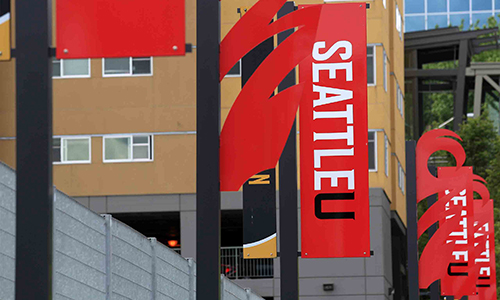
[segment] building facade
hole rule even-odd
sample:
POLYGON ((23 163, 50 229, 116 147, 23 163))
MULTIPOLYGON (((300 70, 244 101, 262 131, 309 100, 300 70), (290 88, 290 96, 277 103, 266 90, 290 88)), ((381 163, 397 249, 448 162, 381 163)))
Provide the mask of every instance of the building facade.
POLYGON ((500 7, 500 0, 407 0, 405 3, 405 31, 407 32, 434 29, 437 27, 442 28, 450 26, 460 26, 463 21, 464 29, 477 25, 481 28, 486 25, 489 18, 493 16, 499 21, 500 7))
MULTIPOLYGON (((196 257, 196 187, 196 47, 181 57, 131 57, 111 59, 53 60, 54 120, 54 182, 57 188, 98 213, 109 213, 148 236, 154 236, 161 242, 179 250, 184 257, 196 257)), ((367 14, 368 42, 367 48, 368 80, 369 167, 372 257, 355 259, 299 259, 301 299, 404 299, 406 202, 405 193, 404 41, 403 0, 374 0, 367 14), (334 284, 334 291, 325 290, 323 284, 334 284)), ((279 260, 241 261, 242 232, 242 191, 222 194, 222 272, 268 299, 279 299, 279 260)), ((15 168, 15 58, 8 62, 0 62, 0 160, 15 168)), ((241 66, 236 65, 222 81, 222 121, 224 121, 241 88, 241 66)), ((222 37, 241 17, 241 12, 253 5, 255 0, 221 1, 222 37)), ((196 26, 195 0, 186 0, 186 42, 196 46, 196 26)), ((295 4, 320 4, 320 0, 302 0, 295 4)), ((13 19, 15 11, 13 0, 13 19)))

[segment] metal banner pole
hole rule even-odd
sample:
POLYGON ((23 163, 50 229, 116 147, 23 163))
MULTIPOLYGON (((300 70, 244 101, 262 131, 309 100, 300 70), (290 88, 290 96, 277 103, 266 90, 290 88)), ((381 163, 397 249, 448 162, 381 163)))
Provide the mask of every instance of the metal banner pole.
POLYGON ((407 180, 406 184, 407 192, 407 240, 408 262, 408 276, 409 300, 419 300, 418 265, 417 220, 418 222, 417 209, 416 186, 416 141, 406 141, 406 165, 407 169, 406 176, 407 180))
POLYGON ((197 272, 196 291, 196 300, 215 300, 220 299, 220 204, 219 157, 220 113, 219 53, 220 37, 220 2, 216 0, 197 0, 197 94, 197 146, 196 209, 197 233, 196 244, 197 272))
MULTIPOLYGON (((439 300, 440 298, 440 293, 439 282, 437 281, 433 283, 432 283, 430 287, 430 299, 433 300, 439 300)), ((437 223, 435 223, 428 229, 429 239, 430 240, 438 228, 437 223)), ((427 203, 429 209, 437 200, 437 195, 435 194, 427 198, 427 203)), ((429 168, 432 175, 437 176, 437 169, 435 166, 429 168)))
MULTIPOLYGON (((298 214, 297 173, 296 138, 296 123, 294 123, 279 162, 279 174, 280 178, 279 185, 280 241, 280 277, 281 299, 288 300, 294 300, 299 299, 299 287, 298 280, 299 276, 298 267, 298 214)), ((278 88, 279 92, 291 86, 295 85, 295 70, 292 70, 281 83, 278 88)), ((294 11, 295 7, 293 2, 286 2, 278 13, 278 19, 294 11)), ((278 43, 282 42, 293 33, 293 28, 282 33, 278 34, 278 43)))
POLYGON ((32 0, 16 0, 16 7, 16 158, 17 179, 16 184, 16 249, 15 300, 29 300, 33 299, 46 300, 52 299, 53 221, 53 211, 52 146, 52 72, 49 51, 51 40, 51 8, 48 1, 32 0))

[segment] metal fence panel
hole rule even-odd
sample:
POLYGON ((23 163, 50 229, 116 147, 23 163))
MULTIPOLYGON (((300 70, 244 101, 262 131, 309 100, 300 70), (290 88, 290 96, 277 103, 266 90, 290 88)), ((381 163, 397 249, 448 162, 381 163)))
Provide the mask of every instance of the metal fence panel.
MULTIPOLYGON (((162 299, 194 300, 196 285, 196 264, 185 259, 164 245, 156 244, 126 225, 116 220, 111 220, 111 248, 107 249, 106 245, 107 231, 105 218, 94 213, 57 190, 55 194, 54 213, 54 300, 106 300, 106 283, 111 276, 111 299, 122 300, 162 299), (111 270, 107 270, 106 265, 111 261, 111 270), (152 294, 156 287, 156 299, 152 294)), ((0 162, 0 300, 14 300, 15 258, 15 172, 0 162)), ((268 276, 268 273, 257 271, 267 268, 268 261, 259 262, 262 266, 245 266, 242 260, 242 250, 238 247, 221 251, 222 260, 228 265, 233 266, 237 265, 242 278, 246 276, 268 276)), ((223 300, 263 300, 255 294, 248 294, 244 289, 223 278, 223 300)))
POLYGON ((54 291, 56 299, 73 299, 77 300, 92 299, 106 299, 105 281, 106 277, 105 263, 106 259, 105 248, 105 230, 103 218, 87 210, 87 209, 60 192, 55 192, 54 233, 54 291))
POLYGON ((221 273, 230 279, 244 279, 267 278, 273 278, 274 274, 273 258, 249 259, 243 259, 243 247, 223 247, 221 250, 221 273))
POLYGON ((189 293, 190 283, 188 262, 176 253, 167 247, 161 244, 157 244, 156 249, 157 294, 159 295, 158 299, 162 299, 166 297, 170 299, 174 299, 185 300, 189 299, 189 293))

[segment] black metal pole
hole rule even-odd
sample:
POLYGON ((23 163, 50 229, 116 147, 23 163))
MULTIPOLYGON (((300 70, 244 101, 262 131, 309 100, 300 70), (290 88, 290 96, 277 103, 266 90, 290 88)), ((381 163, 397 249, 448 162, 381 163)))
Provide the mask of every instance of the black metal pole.
MULTIPOLYGON (((295 300, 299 299, 299 287, 298 280, 299 276, 298 259, 298 215, 297 173, 296 140, 296 124, 295 121, 280 159, 279 168, 279 191, 280 235, 280 291, 281 299, 286 300, 295 300)), ((296 80, 295 75, 295 70, 292 70, 284 79, 278 87, 279 92, 294 85, 296 80)), ((286 2, 278 13, 278 19, 294 11, 295 7, 293 2, 286 2)), ((278 43, 282 42, 293 33, 293 29, 278 34, 278 43)))
POLYGON ((418 268, 417 219, 418 221, 417 210, 416 185, 416 141, 406 141, 406 175, 407 183, 406 181, 407 193, 407 234, 408 268, 409 300, 419 300, 418 268))
POLYGON ((197 0, 197 134, 197 161, 196 196, 197 238, 196 249, 197 267, 196 300, 215 300, 220 299, 220 197, 219 172, 219 146, 220 124, 220 94, 219 71, 220 21, 220 0, 197 0))
POLYGON ((16 92, 17 96, 16 107, 16 167, 17 171, 16 192, 16 253, 15 300, 30 300, 34 299, 47 300, 52 299, 53 221, 53 192, 52 169, 52 74, 49 50, 51 35, 51 19, 49 19, 51 9, 47 1, 33 0, 16 0, 16 92))
MULTIPOLYGON (((440 298, 440 292, 439 281, 435 281, 437 282, 432 283, 430 287, 430 299, 433 300, 439 300, 440 298)), ((428 230, 429 240, 430 240, 438 228, 437 223, 434 223, 428 230)), ((427 198, 427 203, 429 209, 437 200, 437 195, 435 194, 427 198)), ((435 176, 437 176, 437 168, 434 166, 430 167, 429 168, 431 173, 435 176)))

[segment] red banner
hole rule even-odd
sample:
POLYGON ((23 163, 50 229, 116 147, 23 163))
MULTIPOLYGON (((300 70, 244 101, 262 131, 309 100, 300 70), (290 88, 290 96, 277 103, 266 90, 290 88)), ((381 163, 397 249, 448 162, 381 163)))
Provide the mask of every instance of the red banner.
POLYGON ((455 167, 440 167, 438 170, 438 178, 443 179, 456 177, 462 175, 466 175, 467 179, 466 184, 458 190, 449 190, 439 193, 439 199, 452 195, 451 199, 442 208, 445 213, 439 224, 441 228, 446 224, 454 224, 451 232, 445 240, 446 245, 452 244, 453 249, 450 257, 445 253, 434 253, 434 255, 441 256, 447 263, 447 271, 441 279, 441 290, 443 295, 453 295, 459 298, 465 295, 475 295, 476 291, 477 270, 475 266, 474 257, 474 231, 471 230, 474 226, 473 179, 472 167, 462 167, 458 169, 455 167))
POLYGON ((67 0, 57 0, 56 4, 57 14, 57 59, 80 58, 131 57, 185 55, 185 0, 150 0, 146 2, 138 0, 87 0, 83 1, 67 0))
POLYGON ((475 224, 474 228, 475 248, 475 263, 477 267, 479 275, 476 282, 477 294, 476 296, 470 296, 469 300, 497 300, 496 285, 496 274, 495 251, 494 224, 494 216, 493 211, 494 209, 493 200, 488 200, 485 205, 482 200, 474 200, 474 218, 475 224))
POLYGON ((323 5, 311 55, 299 64, 300 81, 305 83, 303 97, 300 104, 300 147, 302 258, 337 257, 370 257, 369 212, 368 158, 367 136, 368 132, 367 119, 366 20, 366 3, 347 3, 341 4, 323 5))

